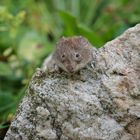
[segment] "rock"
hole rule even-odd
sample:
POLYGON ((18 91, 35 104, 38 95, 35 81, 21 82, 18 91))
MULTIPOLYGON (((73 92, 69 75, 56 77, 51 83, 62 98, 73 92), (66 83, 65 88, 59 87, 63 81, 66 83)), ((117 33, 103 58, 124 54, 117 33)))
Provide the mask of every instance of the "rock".
POLYGON ((120 36, 112 41, 108 42, 94 54, 94 60, 88 65, 73 76, 69 76, 64 72, 60 73, 46 74, 38 70, 33 76, 32 80, 30 82, 27 92, 18 109, 16 116, 11 125, 6 135, 4 140, 54 140, 140 140, 140 23, 134 27, 129 29, 120 36))

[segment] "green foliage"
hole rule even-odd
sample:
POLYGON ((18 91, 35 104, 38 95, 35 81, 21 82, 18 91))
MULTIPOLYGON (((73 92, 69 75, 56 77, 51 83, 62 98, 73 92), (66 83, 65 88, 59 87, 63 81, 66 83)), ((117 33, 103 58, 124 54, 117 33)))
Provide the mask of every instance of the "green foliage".
MULTIPOLYGON (((25 85, 27 85, 36 67, 40 67, 43 60, 54 48, 54 44, 61 36, 65 36, 82 35, 89 39, 92 44, 97 47, 101 47, 105 42, 110 40, 121 34, 125 30, 129 27, 133 26, 140 21, 140 7, 139 9, 140 1, 138 0, 130 1, 124 0, 120 0, 116 1, 112 0, 16 0, 1 0, 0 3, 0 123, 6 122, 10 118, 7 116, 14 114, 17 106, 21 98, 25 92, 25 85)), ((6 126, 0 125, 0 129, 6 126)))

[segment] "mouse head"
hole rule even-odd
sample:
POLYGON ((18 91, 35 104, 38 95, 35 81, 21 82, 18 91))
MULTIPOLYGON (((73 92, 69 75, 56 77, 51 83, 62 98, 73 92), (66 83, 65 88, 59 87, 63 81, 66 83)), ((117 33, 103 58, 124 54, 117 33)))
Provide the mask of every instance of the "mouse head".
POLYGON ((56 45, 56 49, 54 53, 54 58, 58 66, 64 70, 70 73, 73 73, 84 67, 92 58, 91 49, 91 45, 88 40, 81 36, 73 36, 75 37, 61 38, 60 40, 56 45))

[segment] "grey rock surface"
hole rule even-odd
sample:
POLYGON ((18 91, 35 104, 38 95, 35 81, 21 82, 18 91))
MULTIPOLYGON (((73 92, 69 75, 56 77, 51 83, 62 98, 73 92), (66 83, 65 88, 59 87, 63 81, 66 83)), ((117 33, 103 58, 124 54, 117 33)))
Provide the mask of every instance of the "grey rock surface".
POLYGON ((134 27, 129 29, 116 39, 107 43, 101 48, 94 52, 93 51, 94 57, 93 61, 78 73, 74 74, 74 76, 69 76, 66 72, 49 74, 40 73, 37 71, 33 76, 28 87, 26 96, 23 99, 18 109, 16 116, 9 129, 4 140, 140 140, 140 23, 134 27))

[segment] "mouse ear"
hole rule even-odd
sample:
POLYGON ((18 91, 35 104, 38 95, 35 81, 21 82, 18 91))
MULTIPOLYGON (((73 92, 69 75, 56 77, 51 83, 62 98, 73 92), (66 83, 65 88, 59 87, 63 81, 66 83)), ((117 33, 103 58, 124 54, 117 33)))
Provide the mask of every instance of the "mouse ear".
POLYGON ((84 46, 85 46, 89 45, 89 41, 84 37, 82 36, 78 36, 78 41, 84 46))
POLYGON ((62 36, 60 40, 65 40, 67 38, 63 36, 62 36))
POLYGON ((66 37, 62 36, 59 41, 56 42, 56 47, 59 46, 60 43, 62 45, 64 40, 66 40, 66 37))

